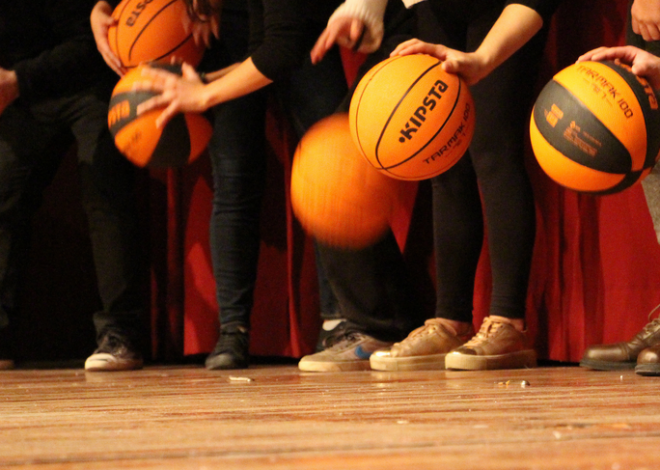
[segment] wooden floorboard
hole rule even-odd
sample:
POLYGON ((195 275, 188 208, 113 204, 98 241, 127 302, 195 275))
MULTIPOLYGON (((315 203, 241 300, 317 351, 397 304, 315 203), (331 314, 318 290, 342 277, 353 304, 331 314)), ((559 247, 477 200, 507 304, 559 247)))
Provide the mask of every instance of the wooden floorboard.
POLYGON ((150 367, 137 372, 89 373, 76 369, 17 370, 0 373, 0 467, 62 469, 295 469, 408 469, 551 470, 643 470, 660 469, 660 378, 636 376, 633 372, 597 372, 574 367, 547 367, 528 370, 473 372, 393 372, 303 373, 290 365, 260 366, 240 371, 210 372, 198 366, 150 367))

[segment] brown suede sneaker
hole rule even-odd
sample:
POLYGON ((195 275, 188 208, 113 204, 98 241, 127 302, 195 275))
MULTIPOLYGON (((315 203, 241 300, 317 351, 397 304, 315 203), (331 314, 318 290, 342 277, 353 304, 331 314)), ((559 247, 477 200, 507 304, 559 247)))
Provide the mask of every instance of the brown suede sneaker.
POLYGON ((597 370, 618 370, 633 369, 637 366, 638 356, 643 350, 652 346, 660 345, 660 318, 657 318, 648 324, 628 342, 620 342, 607 345, 593 345, 587 348, 580 362, 580 366, 597 370))
POLYGON ((490 316, 485 318, 479 331, 471 340, 447 354, 445 364, 447 369, 470 370, 488 370, 536 367, 536 355, 534 350, 528 348, 526 333, 518 331, 513 325, 511 321, 503 317, 496 317, 490 316))
POLYGON ((445 368, 445 357, 448 352, 457 347, 462 345, 474 335, 474 330, 472 324, 466 325, 465 331, 457 332, 447 320, 440 318, 426 320, 425 325, 414 330, 402 341, 393 345, 390 350, 383 350, 375 352, 370 358, 371 369, 385 371, 410 370, 429 370, 445 368))

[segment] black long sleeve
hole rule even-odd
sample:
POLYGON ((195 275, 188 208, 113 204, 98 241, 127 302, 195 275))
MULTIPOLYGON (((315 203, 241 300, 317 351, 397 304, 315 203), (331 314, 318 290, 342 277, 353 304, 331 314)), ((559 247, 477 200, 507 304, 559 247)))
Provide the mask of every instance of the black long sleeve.
POLYGON ((96 47, 88 18, 95 1, 85 0, 17 0, 0 2, 0 64, 3 68, 15 70, 18 78, 21 100, 35 101, 50 97, 59 96, 95 83, 102 77, 107 76, 107 69, 96 47))
POLYGON ((249 0, 250 22, 250 55, 255 65, 260 72, 272 80, 276 80, 284 76, 301 64, 310 52, 311 48, 331 14, 341 1, 335 0, 249 0))

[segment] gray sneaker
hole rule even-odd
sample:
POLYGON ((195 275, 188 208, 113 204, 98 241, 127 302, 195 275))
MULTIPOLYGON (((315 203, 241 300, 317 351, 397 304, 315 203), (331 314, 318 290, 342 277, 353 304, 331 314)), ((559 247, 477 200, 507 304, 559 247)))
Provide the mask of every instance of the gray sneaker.
POLYGON ((351 331, 336 339, 334 343, 324 351, 310 355, 304 356, 299 363, 299 369, 303 371, 317 371, 321 372, 328 371, 345 371, 370 370, 369 358, 375 351, 391 347, 392 343, 380 341, 372 337, 362 333, 351 331))
POLYGON ((143 359, 139 350, 128 336, 114 330, 109 330, 102 335, 98 347, 90 357, 88 357, 85 363, 85 370, 90 371, 120 371, 141 369, 143 366, 143 359))

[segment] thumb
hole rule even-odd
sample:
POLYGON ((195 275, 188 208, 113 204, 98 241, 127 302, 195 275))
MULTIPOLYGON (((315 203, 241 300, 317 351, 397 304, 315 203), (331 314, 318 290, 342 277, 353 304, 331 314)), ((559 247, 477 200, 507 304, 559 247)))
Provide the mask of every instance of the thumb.
POLYGON ((182 77, 186 79, 198 79, 199 77, 197 73, 193 67, 189 64, 185 62, 181 64, 182 76, 182 77))

